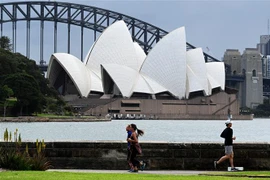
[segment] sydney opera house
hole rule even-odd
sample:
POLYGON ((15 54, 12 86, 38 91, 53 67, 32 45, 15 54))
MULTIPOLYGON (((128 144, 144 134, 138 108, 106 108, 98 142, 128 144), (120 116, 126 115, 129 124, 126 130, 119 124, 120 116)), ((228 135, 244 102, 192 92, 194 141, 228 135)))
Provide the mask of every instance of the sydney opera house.
POLYGON ((48 68, 47 78, 62 96, 74 106, 84 108, 86 114, 103 115, 110 113, 126 116, 143 116, 146 118, 159 118, 164 119, 169 118, 173 119, 200 116, 205 116, 206 119, 211 116, 217 119, 220 117, 226 118, 228 111, 238 114, 239 105, 236 99, 236 94, 225 93, 225 70, 223 62, 205 62, 203 52, 201 48, 192 49, 187 51, 186 46, 186 39, 185 28, 181 27, 171 32, 162 38, 147 55, 145 53, 138 43, 134 42, 124 21, 117 21, 106 29, 93 44, 83 62, 69 53, 56 53, 51 56, 48 68))

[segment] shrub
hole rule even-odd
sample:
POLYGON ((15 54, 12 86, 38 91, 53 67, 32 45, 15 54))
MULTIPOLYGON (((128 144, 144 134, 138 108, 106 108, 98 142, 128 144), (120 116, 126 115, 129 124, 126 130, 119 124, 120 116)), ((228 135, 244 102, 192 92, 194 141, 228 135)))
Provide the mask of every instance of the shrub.
POLYGON ((35 154, 31 159, 31 170, 44 170, 44 171, 52 167, 50 162, 48 161, 47 160, 44 154, 35 154))
POLYGON ((25 144, 25 149, 24 151, 21 147, 22 143, 21 142, 21 134, 17 139, 18 132, 17 128, 14 134, 14 141, 16 142, 12 142, 11 133, 11 131, 9 134, 7 128, 4 134, 5 146, 1 147, 0 150, 0 166, 3 168, 13 170, 46 170, 52 167, 50 161, 49 162, 45 156, 45 148, 46 146, 43 139, 40 143, 37 139, 36 144, 36 151, 34 151, 31 155, 28 151, 28 144, 25 144))
POLYGON ((21 153, 19 153, 11 149, 1 149, 0 152, 1 157, 0 162, 2 168, 13 170, 31 170, 30 164, 30 160, 28 157, 21 153))

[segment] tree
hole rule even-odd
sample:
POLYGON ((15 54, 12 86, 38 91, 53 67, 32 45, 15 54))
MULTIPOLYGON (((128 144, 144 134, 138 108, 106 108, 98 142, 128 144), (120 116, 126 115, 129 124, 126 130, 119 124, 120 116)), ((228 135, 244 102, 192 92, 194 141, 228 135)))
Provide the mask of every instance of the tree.
POLYGON ((258 105, 256 109, 252 109, 252 113, 256 116, 254 117, 270 117, 270 110, 269 112, 270 108, 270 104, 262 104, 258 105))
POLYGON ((4 86, 0 88, 0 98, 1 102, 3 102, 4 113, 4 117, 6 117, 6 108, 12 104, 15 104, 12 102, 16 101, 16 98, 12 98, 10 97, 14 94, 12 89, 10 88, 6 85, 4 85, 4 86))
POLYGON ((1 83, 4 79, 3 75, 4 76, 8 74, 11 74, 16 73, 17 69, 17 66, 16 61, 14 61, 13 53, 10 52, 6 50, 0 48, 0 85, 1 83))
POLYGON ((7 98, 6 99, 3 106, 4 108, 4 119, 6 116, 6 110, 8 106, 14 106, 17 101, 17 98, 11 97, 7 98))
MULTIPOLYGON (((1 39, 2 39, 2 43, 5 39, 4 37, 0 38, 0 87, 6 85, 14 91, 14 95, 17 99, 17 101, 11 110, 12 114, 15 115, 25 113, 29 115, 33 112, 40 112, 45 109, 49 105, 48 98, 52 98, 55 99, 55 105, 61 103, 63 107, 66 103, 59 97, 57 92, 54 88, 49 86, 49 82, 48 79, 44 78, 44 74, 42 73, 34 60, 31 60, 19 53, 13 53, 5 49, 1 48, 1 39)), ((0 102, 1 100, 1 90, 0 92, 0 102)))
POLYGON ((3 81, 3 84, 5 84, 12 88, 14 92, 15 97, 17 97, 17 105, 19 106, 20 110, 20 115, 22 115, 24 111, 25 113, 30 114, 38 110, 39 110, 40 106, 41 98, 42 98, 40 90, 38 84, 35 79, 31 76, 25 73, 18 73, 10 75, 3 81))
POLYGON ((10 51, 12 50, 12 44, 9 42, 11 42, 9 37, 5 36, 1 36, 3 37, 0 37, 0 48, 10 51))
POLYGON ((6 85, 2 86, 4 87, 0 87, 0 100, 4 100, 4 99, 8 98, 14 94, 12 89, 10 88, 6 85))

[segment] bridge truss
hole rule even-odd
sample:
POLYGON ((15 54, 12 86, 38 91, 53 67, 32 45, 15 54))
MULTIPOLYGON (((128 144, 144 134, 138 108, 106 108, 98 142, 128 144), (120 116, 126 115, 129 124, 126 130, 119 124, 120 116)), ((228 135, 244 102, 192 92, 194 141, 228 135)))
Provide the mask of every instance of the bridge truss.
MULTIPOLYGON (((168 32, 150 24, 140 20, 117 12, 85 5, 61 2, 37 1, 31 1, 27 2, 20 2, 0 3, 0 35, 3 36, 3 28, 5 23, 12 23, 12 37, 13 51, 16 52, 17 38, 17 33, 18 29, 17 24, 18 21, 26 21, 26 50, 25 55, 30 59, 31 25, 30 21, 40 21, 40 27, 40 65, 45 65, 44 56, 44 22, 49 21, 54 23, 53 34, 54 32, 53 41, 53 50, 55 54, 57 50, 58 23, 63 23, 67 24, 67 53, 70 53, 71 45, 71 26, 80 26, 80 39, 81 53, 80 51, 81 60, 83 60, 84 30, 89 29, 93 30, 94 36, 94 42, 97 38, 97 33, 101 33, 110 25, 118 20, 124 20, 128 27, 134 41, 138 42, 145 52, 147 54, 160 39, 165 36, 168 32)), ((219 60, 205 53, 204 52, 205 62, 218 61, 219 60)), ((196 47, 188 43, 186 44, 188 50, 196 47)))

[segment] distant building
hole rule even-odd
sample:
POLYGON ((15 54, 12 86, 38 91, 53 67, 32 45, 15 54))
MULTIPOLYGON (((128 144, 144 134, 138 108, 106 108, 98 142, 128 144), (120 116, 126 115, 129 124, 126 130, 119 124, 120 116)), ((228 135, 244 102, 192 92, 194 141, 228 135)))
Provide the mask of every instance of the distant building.
POLYGON ((266 55, 268 56, 264 56, 262 59, 262 66, 263 70, 262 68, 263 72, 262 70, 263 74, 263 77, 268 78, 270 78, 270 55, 266 55))
POLYGON ((270 39, 270 35, 261 35, 260 38, 260 42, 261 43, 257 44, 257 48, 260 53, 265 56, 270 55, 270 41, 269 41, 270 39))
POLYGON ((261 35, 260 38, 260 42, 261 43, 257 44, 257 48, 259 52, 260 52, 263 57, 262 58, 262 69, 263 77, 268 78, 270 78, 270 35, 261 35))
POLYGON ((238 96, 239 101, 241 107, 245 107, 254 108, 259 105, 263 103, 263 89, 262 56, 259 52, 257 48, 246 48, 243 53, 242 56, 239 50, 231 49, 226 50, 224 54, 224 58, 223 58, 225 63, 231 65, 229 74, 234 75, 245 75, 245 81, 242 83, 236 84, 235 88, 239 89, 238 96))

